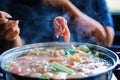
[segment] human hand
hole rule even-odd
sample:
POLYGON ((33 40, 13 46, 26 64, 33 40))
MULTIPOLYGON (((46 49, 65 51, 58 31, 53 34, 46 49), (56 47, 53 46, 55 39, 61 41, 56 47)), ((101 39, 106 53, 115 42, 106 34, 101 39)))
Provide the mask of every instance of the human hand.
POLYGON ((8 20, 7 18, 13 17, 7 13, 3 11, 0 11, 0 41, 1 39, 4 40, 11 41, 17 39, 17 38, 19 35, 20 30, 19 29, 18 25, 19 21, 17 20, 8 20))

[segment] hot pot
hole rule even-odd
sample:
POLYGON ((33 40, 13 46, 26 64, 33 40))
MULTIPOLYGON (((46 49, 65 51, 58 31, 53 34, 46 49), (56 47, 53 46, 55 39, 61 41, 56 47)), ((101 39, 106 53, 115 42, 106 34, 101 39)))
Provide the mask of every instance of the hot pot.
POLYGON ((5 75, 6 80, 42 80, 37 78, 32 78, 24 76, 21 76, 10 72, 4 69, 4 67, 7 63, 8 64, 9 61, 13 60, 17 57, 22 55, 26 53, 25 52, 29 50, 29 49, 38 48, 48 48, 52 47, 57 48, 70 48, 72 44, 73 45, 76 46, 80 45, 84 45, 88 46, 91 50, 96 50, 101 52, 104 53, 101 57, 104 59, 105 59, 111 63, 113 65, 111 66, 107 69, 105 70, 101 73, 100 73, 93 75, 81 78, 77 78, 71 79, 69 80, 111 80, 113 72, 113 71, 118 64, 119 60, 119 59, 115 52, 112 51, 107 48, 97 45, 93 44, 85 43, 72 42, 68 43, 60 42, 50 42, 46 43, 40 43, 30 44, 14 48, 11 49, 4 52, 3 53, 0 57, 0 67, 5 75))

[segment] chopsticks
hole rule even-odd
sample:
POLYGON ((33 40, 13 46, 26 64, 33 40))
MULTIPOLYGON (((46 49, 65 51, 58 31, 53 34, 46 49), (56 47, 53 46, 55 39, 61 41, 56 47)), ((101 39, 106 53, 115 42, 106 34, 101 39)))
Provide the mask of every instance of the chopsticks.
POLYGON ((23 21, 23 20, 15 18, 6 18, 9 20, 14 20, 23 21))

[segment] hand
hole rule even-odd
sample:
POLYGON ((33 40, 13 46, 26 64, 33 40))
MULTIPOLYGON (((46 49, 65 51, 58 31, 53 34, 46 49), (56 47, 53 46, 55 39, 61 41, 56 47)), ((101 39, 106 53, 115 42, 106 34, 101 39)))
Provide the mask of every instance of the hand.
POLYGON ((7 18, 13 17, 12 16, 5 12, 1 11, 0 12, 0 41, 1 39, 4 40, 11 41, 17 39, 19 35, 20 30, 19 29, 18 25, 19 21, 15 20, 8 20, 7 18))

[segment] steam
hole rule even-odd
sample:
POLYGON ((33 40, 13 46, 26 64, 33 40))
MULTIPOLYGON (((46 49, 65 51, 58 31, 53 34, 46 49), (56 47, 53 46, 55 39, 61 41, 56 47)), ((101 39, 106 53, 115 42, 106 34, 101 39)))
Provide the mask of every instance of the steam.
POLYGON ((95 37, 81 28, 79 25, 75 24, 74 23, 72 27, 76 28, 74 30, 74 31, 76 39, 78 42, 82 42, 95 44, 99 44, 99 45, 101 44, 97 41, 96 37, 95 37))
POLYGON ((81 28, 81 26, 76 23, 75 23, 71 20, 70 19, 69 14, 68 13, 64 14, 63 18, 64 16, 66 20, 67 18, 68 23, 68 26, 70 30, 71 36, 70 41, 73 42, 71 41, 77 42, 86 43, 99 44, 99 45, 101 44, 97 41, 96 37, 95 37, 81 28))

